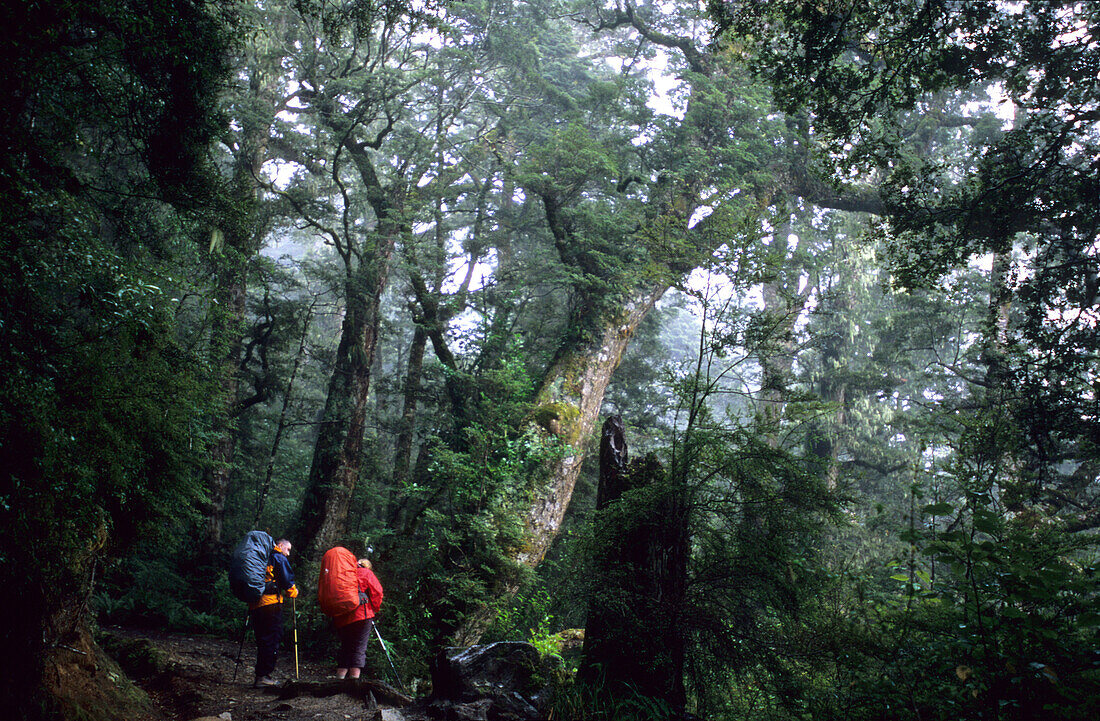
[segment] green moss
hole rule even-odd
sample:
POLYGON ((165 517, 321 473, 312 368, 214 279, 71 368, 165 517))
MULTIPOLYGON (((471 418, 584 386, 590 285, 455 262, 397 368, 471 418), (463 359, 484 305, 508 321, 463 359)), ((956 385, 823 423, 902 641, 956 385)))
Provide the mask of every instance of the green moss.
POLYGON ((155 646, 148 639, 133 639, 107 634, 98 639, 101 648, 111 655, 128 675, 139 677, 153 676, 163 672, 167 668, 168 662, 166 654, 155 646))
POLYGON ((581 411, 578 405, 558 401, 539 405, 534 410, 532 414, 532 421, 546 431, 556 436, 566 444, 575 445, 580 439, 580 425, 581 411))
MULTIPOLYGON (((152 701, 126 674, 117 662, 101 648, 91 642, 90 637, 83 636, 73 642, 75 646, 61 646, 46 659, 48 690, 58 717, 75 721, 136 721, 151 718, 155 713, 152 701)), ((134 643, 129 648, 145 663, 153 663, 152 659, 162 655, 140 648, 140 644, 134 643)))

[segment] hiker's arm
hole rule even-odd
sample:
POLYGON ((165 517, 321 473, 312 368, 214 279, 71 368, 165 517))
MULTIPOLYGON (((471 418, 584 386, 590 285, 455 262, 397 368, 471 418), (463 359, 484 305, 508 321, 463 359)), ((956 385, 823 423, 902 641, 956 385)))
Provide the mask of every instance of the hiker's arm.
POLYGON ((273 569, 277 584, 281 590, 286 591, 291 598, 295 598, 297 594, 294 575, 287 558, 279 553, 275 553, 273 561, 273 569))
POLYGON ((383 589, 380 582, 375 574, 368 569, 367 583, 369 590, 370 602, 372 610, 376 613, 379 611, 383 598, 383 589))

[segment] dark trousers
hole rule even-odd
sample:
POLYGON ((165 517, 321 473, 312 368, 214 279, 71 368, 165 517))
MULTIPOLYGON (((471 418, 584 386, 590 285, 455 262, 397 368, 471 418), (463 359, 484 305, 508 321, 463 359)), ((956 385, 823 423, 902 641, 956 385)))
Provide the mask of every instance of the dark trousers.
POLYGON ((337 655, 337 668, 363 668, 365 664, 366 653, 373 628, 373 619, 356 621, 336 629, 341 643, 340 649, 337 655))
POLYGON ((250 620, 253 626, 257 647, 257 657, 255 669, 256 678, 267 676, 273 672, 276 665, 283 632, 282 603, 276 603, 249 610, 250 620))

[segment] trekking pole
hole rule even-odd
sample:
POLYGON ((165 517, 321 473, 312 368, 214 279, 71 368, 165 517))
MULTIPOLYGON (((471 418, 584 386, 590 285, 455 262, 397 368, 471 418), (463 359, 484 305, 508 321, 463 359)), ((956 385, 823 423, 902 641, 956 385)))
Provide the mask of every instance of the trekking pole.
POLYGON ((397 672, 387 647, 377 628, 377 624, 372 622, 378 640, 391 666, 395 678, 403 693, 406 691, 397 672))
POLYGON ((299 672, 298 638, 297 627, 296 598, 292 598, 293 631, 295 663, 295 675, 296 679, 300 679, 299 672))
POLYGON ((235 683, 241 660, 246 633, 249 620, 249 616, 247 612, 242 627, 240 644, 235 663, 235 668, 233 678, 233 683, 235 683))

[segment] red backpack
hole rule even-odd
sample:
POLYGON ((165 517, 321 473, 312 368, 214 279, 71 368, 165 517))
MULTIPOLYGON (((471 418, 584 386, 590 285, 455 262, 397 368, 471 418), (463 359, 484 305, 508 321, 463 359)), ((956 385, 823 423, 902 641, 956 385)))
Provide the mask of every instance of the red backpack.
POLYGON ((358 563, 356 556, 347 549, 339 546, 327 550, 323 555, 318 584, 318 600, 322 612, 331 617, 352 613, 360 604, 359 586, 357 573, 358 563))

